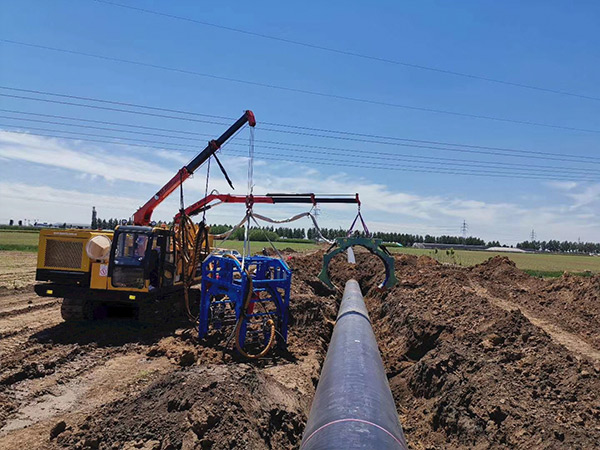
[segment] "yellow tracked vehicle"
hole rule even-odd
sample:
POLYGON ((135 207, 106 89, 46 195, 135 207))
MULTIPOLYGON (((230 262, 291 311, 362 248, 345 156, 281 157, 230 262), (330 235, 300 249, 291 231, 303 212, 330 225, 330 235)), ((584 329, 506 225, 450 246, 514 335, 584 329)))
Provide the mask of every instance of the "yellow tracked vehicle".
MULTIPOLYGON (((64 298, 61 310, 64 320, 85 320, 104 317, 112 313, 119 314, 123 309, 134 310, 145 300, 168 295, 184 288, 184 251, 178 248, 175 231, 162 227, 120 226, 113 232, 85 230, 41 230, 40 235, 36 280, 45 282, 34 286, 38 295, 64 298)), ((195 271, 190 271, 188 281, 195 282, 195 271)), ((208 244, 212 245, 212 239, 208 236, 208 244)))
POLYGON ((206 161, 231 137, 247 123, 255 127, 255 119, 252 111, 246 111, 222 136, 212 141, 189 163, 183 167, 143 206, 133 216, 133 225, 118 226, 114 231, 70 229, 66 230, 46 229, 40 231, 36 280, 43 282, 36 285, 35 290, 38 295, 46 297, 63 297, 62 316, 67 321, 97 318, 127 310, 139 310, 139 306, 144 300, 167 297, 179 291, 188 302, 187 289, 200 281, 197 273, 199 264, 209 251, 213 241, 205 224, 194 224, 188 216, 179 217, 172 228, 152 226, 151 217, 155 208, 174 191, 206 161))

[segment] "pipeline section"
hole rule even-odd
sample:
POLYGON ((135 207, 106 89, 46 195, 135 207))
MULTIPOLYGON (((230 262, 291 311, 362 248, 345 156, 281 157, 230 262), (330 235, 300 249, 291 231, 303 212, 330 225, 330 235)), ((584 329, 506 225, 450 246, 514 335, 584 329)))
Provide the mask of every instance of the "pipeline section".
POLYGON ((398 417, 395 405, 368 314, 358 282, 352 279, 347 282, 334 329, 301 444, 301 450, 334 449, 385 449, 404 450, 408 448, 398 417))

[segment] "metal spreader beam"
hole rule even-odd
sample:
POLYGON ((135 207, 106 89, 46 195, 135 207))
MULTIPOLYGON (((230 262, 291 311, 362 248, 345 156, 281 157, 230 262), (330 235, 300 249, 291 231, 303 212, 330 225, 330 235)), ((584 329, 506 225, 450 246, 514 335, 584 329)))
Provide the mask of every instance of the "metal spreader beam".
POLYGON ((408 448, 398 417, 395 405, 368 314, 358 282, 352 279, 347 282, 331 340, 311 408, 300 450, 333 449, 347 450, 352 449, 387 449, 404 450, 408 448))

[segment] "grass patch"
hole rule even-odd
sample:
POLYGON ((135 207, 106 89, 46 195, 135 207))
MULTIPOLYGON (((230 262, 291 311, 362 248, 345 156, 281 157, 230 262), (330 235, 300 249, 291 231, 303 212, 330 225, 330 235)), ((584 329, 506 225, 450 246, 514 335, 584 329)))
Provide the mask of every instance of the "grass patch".
POLYGON ((37 252, 38 250, 38 245, 15 244, 14 244, 0 244, 0 250, 9 251, 14 251, 33 252, 37 252))
MULTIPOLYGON (((544 271, 536 270, 526 269, 522 270, 533 277, 544 278, 558 278, 562 276, 566 272, 562 271, 544 271)), ((590 277, 594 274, 588 270, 583 272, 569 272, 570 275, 585 277, 590 277)))
POLYGON ((0 230, 0 245, 18 245, 33 246, 37 247, 39 239, 39 232, 23 231, 14 231, 0 230))
POLYGON ((277 242, 284 244, 282 243, 299 243, 314 244, 313 240, 297 238, 289 238, 283 239, 285 238, 281 238, 276 241, 277 242))
POLYGON ((40 228, 35 227, 31 226, 22 226, 12 225, 14 226, 6 225, 0 225, 0 231, 18 231, 35 233, 39 233, 40 229, 40 228))
POLYGON ((470 266, 482 263, 490 258, 498 255, 507 257, 513 261, 520 270, 542 273, 546 278, 552 273, 558 273, 560 277, 565 270, 574 274, 591 273, 600 273, 600 257, 583 255, 557 254, 515 253, 460 250, 449 251, 411 248, 398 248, 388 247, 392 253, 403 253, 415 255, 427 255, 443 263, 470 266))

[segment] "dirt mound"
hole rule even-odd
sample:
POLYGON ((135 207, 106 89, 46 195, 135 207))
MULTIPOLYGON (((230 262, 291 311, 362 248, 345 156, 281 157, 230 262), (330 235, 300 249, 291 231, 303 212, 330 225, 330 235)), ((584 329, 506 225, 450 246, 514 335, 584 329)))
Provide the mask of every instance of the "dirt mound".
POLYGON ((566 273, 561 277, 546 283, 544 290, 553 300, 558 298, 565 299, 571 299, 571 303, 575 305, 579 308, 584 309, 590 314, 595 317, 599 317, 600 311, 600 275, 587 277, 577 276, 566 273))
POLYGON ((418 257, 414 255, 404 254, 395 254, 394 256, 395 264, 396 266, 407 265, 411 266, 415 266, 417 265, 418 257))
POLYGON ((277 251, 272 247, 263 247, 263 248, 260 253, 265 256, 267 256, 278 257, 280 253, 282 255, 287 255, 294 254, 298 253, 294 248, 288 247, 282 249, 278 249, 278 251, 277 251))
POLYGON ((447 266, 421 267, 417 269, 410 265, 398 266, 397 275, 400 280, 418 279, 417 283, 402 283, 389 292, 373 296, 368 302, 372 320, 408 441, 417 448, 523 448, 527 447, 544 448, 593 448, 600 438, 600 367, 560 346, 543 330, 533 324, 517 309, 507 311, 498 307, 471 287, 473 283, 485 282, 491 275, 505 276, 504 284, 530 278, 516 273, 517 269, 504 258, 495 258, 475 269, 466 269, 447 266))
POLYGON ((85 421, 58 436, 57 443, 64 448, 154 448, 160 449, 197 448, 227 449, 234 448, 262 449, 267 448, 292 448, 298 446, 306 416, 307 400, 298 396, 296 392, 251 365, 239 364, 234 366, 218 365, 198 366, 164 376, 146 389, 138 397, 108 405, 95 416, 88 416, 85 421))
POLYGON ((419 267, 432 266, 436 266, 440 264, 438 261, 431 257, 426 255, 420 255, 417 259, 417 266, 419 267))
MULTIPOLYGON (((496 296, 507 300, 526 310, 531 314, 546 318, 562 327, 568 331, 582 336, 591 344, 600 349, 600 293, 600 275, 585 277, 566 274, 559 278, 547 280, 527 276, 515 268, 500 265, 491 271, 505 275, 478 277, 474 280, 496 296)), ((486 263, 472 269, 475 273, 486 263)), ((484 273, 490 273, 484 269, 484 273)))
POLYGON ((505 256, 495 256, 482 263, 471 267, 471 271, 475 274, 484 279, 492 279, 498 281, 502 281, 509 279, 512 281, 517 280, 521 280, 529 277, 526 273, 516 268, 516 264, 512 260, 505 256))

